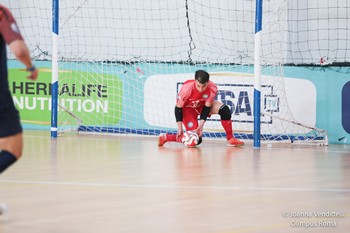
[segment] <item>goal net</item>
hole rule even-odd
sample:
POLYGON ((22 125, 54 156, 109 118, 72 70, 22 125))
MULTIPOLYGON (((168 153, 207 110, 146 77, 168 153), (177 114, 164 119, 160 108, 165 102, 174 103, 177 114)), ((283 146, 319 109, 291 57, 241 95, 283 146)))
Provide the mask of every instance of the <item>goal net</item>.
MULTIPOLYGON (((163 132, 176 132, 174 108, 177 93, 185 80, 194 78, 194 72, 200 68, 210 72, 210 79, 216 83, 219 89, 217 99, 230 107, 232 114, 233 130, 237 138, 246 139, 253 139, 253 110, 255 1, 242 0, 238 1, 222 0, 185 0, 177 1, 161 0, 101 1, 91 0, 71 1, 61 0, 59 5, 58 70, 59 97, 58 132, 77 131, 81 132, 156 135, 163 132)), ((316 47, 311 51, 295 51, 298 40, 292 36, 298 29, 291 26, 290 19, 298 20, 295 16, 299 9, 307 6, 288 5, 287 0, 270 0, 263 3, 262 57, 261 98, 261 139, 271 141, 288 141, 327 142, 327 133, 316 126, 316 91, 312 83, 307 80, 284 76, 283 65, 287 63, 303 64, 307 62, 318 65, 319 58, 316 47), (310 93, 298 93, 299 87, 303 87, 310 93)), ((51 5, 41 0, 43 18, 25 19, 31 9, 18 7, 20 21, 22 25, 29 21, 36 30, 33 34, 27 28, 23 29, 35 55, 40 49, 47 52, 46 60, 53 50, 45 46, 52 40, 47 35, 47 21, 51 12, 51 5), (46 35, 39 39, 28 37, 35 33, 46 35)), ((218 116, 212 115, 206 123, 204 137, 216 138, 225 136, 218 116)), ((9 0, 10 8, 16 8, 9 0)))

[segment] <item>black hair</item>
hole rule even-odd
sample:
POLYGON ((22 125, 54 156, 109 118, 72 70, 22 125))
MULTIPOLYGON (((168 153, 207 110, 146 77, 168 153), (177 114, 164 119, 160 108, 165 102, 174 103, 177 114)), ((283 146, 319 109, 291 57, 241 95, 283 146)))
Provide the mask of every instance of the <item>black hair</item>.
POLYGON ((209 73, 204 70, 197 70, 195 73, 195 80, 198 80, 201 84, 205 84, 209 81, 209 77, 210 77, 209 73))

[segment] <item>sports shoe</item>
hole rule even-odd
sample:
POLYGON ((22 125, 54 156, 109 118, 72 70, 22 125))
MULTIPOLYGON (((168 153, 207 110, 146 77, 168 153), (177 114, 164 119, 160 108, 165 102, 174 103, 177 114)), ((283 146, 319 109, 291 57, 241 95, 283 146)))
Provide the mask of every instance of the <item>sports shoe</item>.
POLYGON ((167 134, 160 134, 158 137, 158 146, 162 146, 167 142, 168 142, 166 135, 167 134))
POLYGON ((237 147, 244 145, 244 142, 241 141, 234 137, 232 138, 229 140, 228 139, 228 144, 226 145, 230 146, 237 147))

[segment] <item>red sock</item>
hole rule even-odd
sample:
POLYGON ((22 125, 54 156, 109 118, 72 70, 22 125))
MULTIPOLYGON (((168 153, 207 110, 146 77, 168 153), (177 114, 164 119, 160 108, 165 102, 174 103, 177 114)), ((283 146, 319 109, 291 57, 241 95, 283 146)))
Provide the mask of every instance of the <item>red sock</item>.
POLYGON ((181 142, 181 140, 179 137, 179 141, 176 139, 177 135, 175 134, 166 134, 167 140, 170 142, 181 142))
POLYGON ((232 124, 231 120, 221 120, 221 123, 226 133, 226 137, 228 141, 229 140, 234 136, 232 136, 233 132, 232 129, 232 124))

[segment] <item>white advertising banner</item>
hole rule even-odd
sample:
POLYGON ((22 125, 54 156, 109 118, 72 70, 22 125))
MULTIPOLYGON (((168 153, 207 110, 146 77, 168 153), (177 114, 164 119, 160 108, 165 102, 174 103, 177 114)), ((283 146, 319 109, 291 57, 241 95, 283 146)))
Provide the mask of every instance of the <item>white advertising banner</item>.
MULTIPOLYGON (((270 128, 274 128, 275 133, 285 133, 285 129, 281 129, 281 121, 272 117, 274 115, 289 121, 297 121, 305 125, 313 127, 316 122, 316 89, 313 83, 307 80, 292 78, 278 78, 270 76, 263 76, 261 88, 261 112, 267 112, 267 116, 261 116, 262 129, 266 126, 270 128)), ((144 88, 144 116, 147 123, 155 127, 168 128, 176 128, 174 109, 177 94, 185 80, 194 79, 194 74, 189 73, 187 74, 173 74, 155 75, 151 76, 146 80, 144 88)), ((210 73, 210 79, 217 85, 218 89, 217 100, 226 104, 231 108, 233 124, 236 131, 246 131, 251 132, 253 128, 253 111, 254 107, 253 92, 253 77, 251 74, 228 72, 217 72, 215 73, 210 73)), ((205 128, 213 131, 222 129, 218 126, 220 119, 220 115, 215 115, 208 118, 205 128)))

